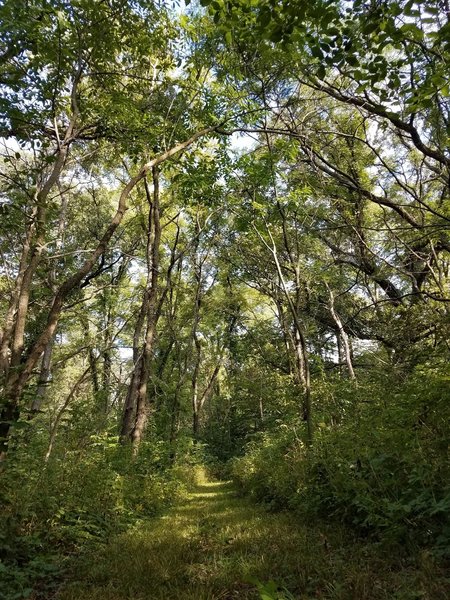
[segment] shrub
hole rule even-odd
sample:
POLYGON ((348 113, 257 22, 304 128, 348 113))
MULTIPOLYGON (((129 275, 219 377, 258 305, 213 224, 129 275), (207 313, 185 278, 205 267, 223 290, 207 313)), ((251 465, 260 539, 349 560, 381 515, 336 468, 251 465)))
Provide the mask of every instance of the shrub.
POLYGON ((388 403, 382 388, 378 386, 378 397, 374 396, 374 385, 355 389, 359 399, 338 425, 320 423, 313 448, 306 450, 302 442, 297 439, 293 425, 262 434, 248 444, 246 455, 232 462, 233 476, 243 491, 274 508, 290 507, 307 514, 322 517, 335 517, 347 523, 365 535, 372 535, 389 542, 433 546, 435 552, 441 556, 450 554, 450 471, 447 457, 448 445, 447 433, 449 416, 447 382, 430 375, 421 374, 392 393, 388 403))
POLYGON ((137 520, 156 514, 185 495, 195 476, 194 471, 171 465, 161 444, 154 440, 144 442, 137 458, 133 458, 129 448, 118 446, 116 436, 92 436, 81 448, 57 449, 46 464, 42 459, 45 453, 45 444, 41 444, 38 437, 26 449, 19 447, 13 452, 2 478, 0 534, 0 600, 27 598, 32 590, 43 598, 47 598, 66 568, 67 558, 94 545, 105 543, 112 534, 120 532, 137 520))

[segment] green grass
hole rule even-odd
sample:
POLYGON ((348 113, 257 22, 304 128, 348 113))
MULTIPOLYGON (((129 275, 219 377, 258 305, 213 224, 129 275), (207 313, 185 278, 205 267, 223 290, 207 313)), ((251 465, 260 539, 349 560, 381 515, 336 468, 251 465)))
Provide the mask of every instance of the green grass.
POLYGON ((349 533, 339 527, 300 522, 290 513, 269 513, 245 499, 238 497, 231 483, 208 481, 203 477, 185 504, 175 507, 162 517, 144 521, 112 540, 101 552, 85 556, 74 568, 70 579, 58 593, 57 600, 246 600, 262 598, 311 600, 319 598, 334 600, 444 600, 448 597, 444 575, 435 564, 431 556, 425 553, 413 559, 390 554, 380 547, 354 539, 349 533), (272 580, 278 584, 280 592, 273 592, 272 580))

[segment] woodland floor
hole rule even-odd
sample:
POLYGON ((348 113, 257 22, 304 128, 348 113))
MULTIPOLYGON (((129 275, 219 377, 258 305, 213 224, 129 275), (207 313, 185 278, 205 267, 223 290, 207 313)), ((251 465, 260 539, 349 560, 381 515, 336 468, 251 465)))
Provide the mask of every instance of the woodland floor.
POLYGON ((318 598, 338 600, 442 600, 448 599, 444 576, 436 567, 430 555, 424 552, 413 560, 387 553, 375 544, 356 540, 340 527, 298 522, 290 513, 269 513, 264 508, 238 496, 231 483, 204 480, 199 483, 187 502, 171 509, 164 516, 146 521, 112 540, 102 552, 88 557, 76 568, 71 581, 59 593, 58 600, 176 600, 289 599, 310 600, 318 598))

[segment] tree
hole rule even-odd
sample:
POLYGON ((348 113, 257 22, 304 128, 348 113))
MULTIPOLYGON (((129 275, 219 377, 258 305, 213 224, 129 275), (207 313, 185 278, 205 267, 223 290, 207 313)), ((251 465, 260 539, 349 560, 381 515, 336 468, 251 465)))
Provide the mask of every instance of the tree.
MULTIPOLYGON (((54 4, 39 13, 42 25, 32 36, 38 48, 37 54, 30 54, 23 46, 11 45, 26 64, 26 76, 20 66, 17 77, 9 86, 4 136, 14 135, 25 147, 32 147, 37 162, 30 178, 37 177, 34 191, 20 181, 30 175, 19 170, 16 179, 6 175, 7 186, 24 190, 29 221, 22 235, 23 252, 18 260, 16 282, 12 288, 1 337, 3 403, 1 433, 5 449, 10 427, 19 417, 22 393, 33 375, 37 363, 56 332, 60 315, 68 298, 82 285, 102 273, 97 264, 106 253, 127 209, 128 199, 135 186, 162 163, 185 149, 202 137, 214 131, 215 127, 198 127, 195 133, 188 133, 179 121, 170 134, 171 145, 148 159, 148 128, 154 125, 143 108, 148 100, 147 85, 153 97, 164 96, 163 90, 172 93, 171 81, 164 69, 172 65, 173 55, 164 51, 170 42, 166 35, 167 14, 144 2, 140 16, 127 2, 118 2, 96 11, 88 1, 70 7, 54 4), (40 318, 41 328, 25 341, 30 297, 36 272, 43 263, 47 239, 54 222, 50 210, 50 194, 63 177, 78 176, 73 168, 68 172, 70 151, 83 173, 85 167, 92 164, 94 155, 100 156, 113 143, 113 155, 119 163, 124 150, 142 165, 131 174, 127 174, 119 196, 116 210, 94 244, 94 249, 87 259, 76 264, 68 275, 62 270, 56 275, 53 294, 40 318), (25 100, 25 91, 34 98, 18 121, 16 117, 25 100), (133 111, 129 110, 129 98, 134 97, 133 111), (122 52, 124 40, 128 40, 127 52, 122 52), (157 16, 150 29, 147 22, 157 16), (156 73, 164 73, 160 83, 156 73), (42 170, 42 163, 50 166, 42 170)), ((21 37, 19 30, 25 23, 19 18, 13 38, 21 37)), ((9 3, 3 8, 11 15, 15 10, 9 3)), ((156 140, 160 134, 157 126, 150 139, 156 140)), ((19 156, 11 157, 8 150, 8 162, 22 160, 19 156)), ((15 210, 12 202, 8 199, 5 210, 15 210)), ((9 62, 15 57, 7 51, 9 62)), ((161 116, 156 112, 153 119, 158 120, 161 116)))

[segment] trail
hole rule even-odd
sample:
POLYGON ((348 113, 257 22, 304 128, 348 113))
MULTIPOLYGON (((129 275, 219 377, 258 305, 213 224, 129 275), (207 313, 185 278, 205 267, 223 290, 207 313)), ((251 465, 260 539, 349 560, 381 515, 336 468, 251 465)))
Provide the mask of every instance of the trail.
MULTIPOLYGON (((401 593, 412 584, 419 590, 421 581, 413 581, 414 573, 404 569, 388 574, 376 553, 372 557, 370 547, 353 545, 338 527, 325 531, 312 524, 300 523, 289 513, 269 513, 263 508, 238 496, 231 483, 205 481, 200 482, 183 505, 175 506, 163 516, 144 522, 112 540, 100 555, 92 557, 90 564, 74 576, 81 581, 71 582, 58 596, 58 600, 246 600, 263 598, 267 600, 310 600, 317 599, 350 600, 407 599, 420 597, 401 593), (279 586, 279 591, 270 591, 273 581, 279 586)), ((425 592, 420 598, 445 598, 439 594, 429 595, 425 592)))
POLYGON ((266 582, 273 578, 297 583, 305 577, 301 563, 296 558, 299 546, 306 547, 307 541, 299 530, 291 528, 292 520, 288 515, 274 515, 238 496, 230 483, 204 481, 197 486, 185 504, 171 509, 166 514, 120 536, 109 544, 104 555, 91 565, 82 582, 73 584, 59 596, 64 600, 180 600, 215 600, 260 598, 256 584, 249 579, 266 582))

